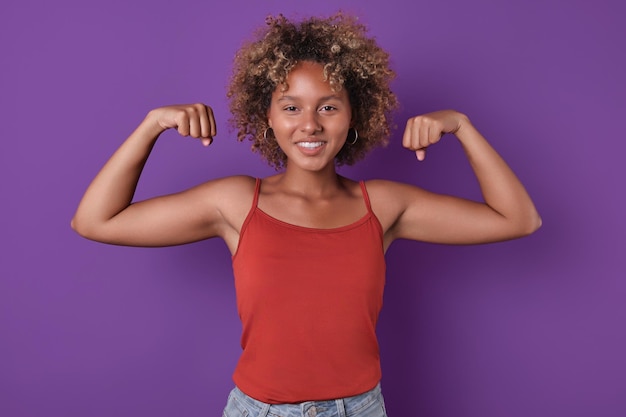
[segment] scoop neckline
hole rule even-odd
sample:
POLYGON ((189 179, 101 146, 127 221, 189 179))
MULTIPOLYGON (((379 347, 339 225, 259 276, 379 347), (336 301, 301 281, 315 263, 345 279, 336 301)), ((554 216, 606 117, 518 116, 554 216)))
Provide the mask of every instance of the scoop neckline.
POLYGON ((369 210, 360 218, 353 222, 345 225, 331 228, 317 228, 293 224, 279 219, 269 214, 256 206, 254 209, 268 220, 278 225, 293 229, 307 232, 324 233, 330 233, 339 232, 355 228, 366 222, 371 218, 372 214, 369 210))

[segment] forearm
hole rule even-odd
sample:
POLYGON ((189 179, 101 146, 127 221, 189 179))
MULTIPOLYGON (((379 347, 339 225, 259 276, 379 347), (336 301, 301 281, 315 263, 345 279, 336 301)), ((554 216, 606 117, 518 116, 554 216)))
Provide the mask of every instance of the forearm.
POLYGON ((525 188, 509 166, 465 116, 455 134, 463 147, 480 186, 483 197, 488 206, 507 220, 523 234, 530 233, 540 226, 541 220, 533 203, 525 188))
POLYGON ((149 114, 106 163, 91 183, 85 193, 72 220, 72 227, 81 234, 87 233, 90 229, 102 225, 129 206, 132 201, 142 170, 159 135, 164 129, 157 124, 149 114))

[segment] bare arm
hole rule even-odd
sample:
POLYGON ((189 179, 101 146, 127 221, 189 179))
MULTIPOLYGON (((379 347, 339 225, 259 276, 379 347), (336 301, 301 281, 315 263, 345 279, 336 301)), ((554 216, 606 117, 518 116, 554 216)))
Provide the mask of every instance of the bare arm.
POLYGON ((160 134, 168 128, 176 128, 181 135, 200 139, 208 146, 216 132, 215 122, 210 108, 201 104, 164 107, 151 111, 137 128, 106 163, 87 189, 72 220, 72 228, 86 238, 107 243, 138 246, 163 246, 180 244, 226 234, 229 223, 223 213, 228 207, 233 183, 242 182, 232 178, 208 182, 180 193, 159 197, 136 203, 131 202, 143 168, 160 134))
POLYGON ((431 193, 416 187, 400 184, 394 184, 387 188, 388 197, 394 201, 391 219, 386 237, 390 244, 393 239, 402 238, 440 243, 461 244, 484 243, 512 239, 530 234, 540 227, 541 220, 530 197, 522 184, 506 163, 475 128, 466 116, 454 111, 448 110, 415 117, 409 120, 403 138, 403 146, 415 152, 419 160, 424 160, 426 148, 439 141, 444 133, 453 133, 462 145, 480 186, 484 202, 476 202, 454 197, 431 193))

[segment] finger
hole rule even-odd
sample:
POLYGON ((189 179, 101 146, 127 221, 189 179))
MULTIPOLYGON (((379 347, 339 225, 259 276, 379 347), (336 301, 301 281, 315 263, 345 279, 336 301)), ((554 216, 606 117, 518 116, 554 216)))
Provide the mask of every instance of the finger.
POLYGON ((440 123, 437 123, 431 127, 429 133, 429 142, 430 144, 434 144, 438 142, 440 140, 444 133, 443 128, 440 123))
POLYGON ((209 124, 209 135, 211 138, 217 135, 217 128, 213 111, 211 107, 207 106, 206 107, 209 124))
POLYGON ((198 108, 198 114, 200 126, 200 137, 204 138, 208 138, 212 136, 211 133, 211 124, 209 111, 211 111, 209 107, 199 103, 198 108))
POLYGON ((411 149, 411 133, 413 128, 414 122, 414 118, 411 118, 407 120, 407 121, 402 140, 402 146, 408 149, 411 149))
POLYGON ((203 138, 201 139, 201 143, 206 147, 210 146, 212 144, 213 140, 210 136, 209 138, 203 138))
POLYGON ((423 120, 419 117, 412 118, 412 123, 407 133, 407 148, 414 151, 421 148, 423 147, 420 143, 420 132, 423 127, 423 120))
POLYGON ((419 149, 415 151, 416 156, 419 162, 420 161, 424 161, 426 156, 426 149, 419 149))
POLYGON ((428 123, 423 123, 420 127, 418 135, 418 142, 415 147, 415 149, 420 149, 428 147, 430 144, 429 140, 430 132, 430 127, 428 123))
POLYGON ((201 137, 202 130, 201 123, 202 114, 205 112, 194 106, 189 111, 189 116, 190 136, 197 138, 201 137))

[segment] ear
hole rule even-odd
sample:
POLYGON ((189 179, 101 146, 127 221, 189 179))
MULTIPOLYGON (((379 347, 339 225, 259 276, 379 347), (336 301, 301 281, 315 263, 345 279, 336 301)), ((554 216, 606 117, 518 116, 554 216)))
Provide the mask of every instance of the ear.
POLYGON ((266 115, 267 125, 271 128, 272 128, 271 113, 271 109, 268 109, 266 113, 266 115))

